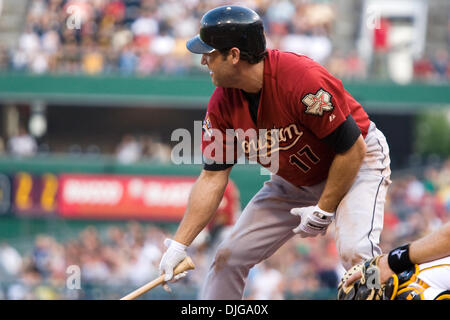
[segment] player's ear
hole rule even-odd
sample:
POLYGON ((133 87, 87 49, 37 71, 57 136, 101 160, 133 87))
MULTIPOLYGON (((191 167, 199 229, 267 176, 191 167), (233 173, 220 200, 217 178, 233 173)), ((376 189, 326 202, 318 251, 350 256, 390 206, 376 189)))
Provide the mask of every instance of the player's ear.
POLYGON ((230 49, 229 53, 231 56, 232 62, 235 66, 240 60, 240 52, 239 48, 233 47, 234 48, 230 49))

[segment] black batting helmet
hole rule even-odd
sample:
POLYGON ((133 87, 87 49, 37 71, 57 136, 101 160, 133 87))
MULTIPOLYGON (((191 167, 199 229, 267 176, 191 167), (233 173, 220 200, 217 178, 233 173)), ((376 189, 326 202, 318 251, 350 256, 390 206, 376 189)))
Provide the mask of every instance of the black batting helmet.
POLYGON ((210 53, 215 49, 221 51, 237 47, 243 52, 253 55, 259 55, 265 52, 266 46, 263 23, 259 15, 254 11, 248 8, 240 6, 233 6, 223 6, 215 8, 209 11, 202 17, 201 22, 200 33, 196 36, 188 41, 186 45, 187 49, 192 52, 197 54, 210 53))

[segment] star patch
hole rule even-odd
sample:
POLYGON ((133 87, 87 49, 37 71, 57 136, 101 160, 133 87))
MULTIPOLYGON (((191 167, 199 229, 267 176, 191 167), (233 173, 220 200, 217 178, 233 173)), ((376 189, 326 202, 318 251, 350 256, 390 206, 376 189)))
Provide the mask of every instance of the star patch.
POLYGON ((305 96, 301 101, 307 108, 305 111, 305 113, 313 115, 322 116, 324 112, 328 112, 333 111, 334 107, 331 102, 331 94, 323 89, 319 89, 315 94, 310 93, 305 96))
POLYGON ((211 136, 212 135, 211 130, 211 124, 208 113, 206 116, 203 122, 203 124, 202 128, 207 136, 211 136))

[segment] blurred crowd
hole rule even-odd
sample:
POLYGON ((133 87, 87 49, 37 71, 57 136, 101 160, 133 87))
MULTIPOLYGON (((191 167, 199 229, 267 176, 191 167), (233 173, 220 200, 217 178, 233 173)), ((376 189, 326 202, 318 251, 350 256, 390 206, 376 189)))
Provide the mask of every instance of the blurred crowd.
MULTIPOLYGON (((185 48, 186 40, 198 33, 200 17, 207 11, 217 6, 230 3, 223 0, 186 0, 182 5, 176 0, 31 0, 26 16, 24 30, 15 49, 9 50, 0 46, 0 69, 38 73, 105 74, 117 73, 125 75, 182 74, 202 72, 198 55, 192 55, 185 48)), ((362 79, 375 74, 355 50, 343 53, 333 47, 332 32, 336 22, 336 10, 332 2, 305 0, 298 1, 242 0, 235 4, 245 5, 257 11, 264 21, 268 47, 304 54, 327 66, 331 72, 344 79, 362 79)), ((414 60, 414 76, 423 80, 450 79, 450 58, 446 49, 441 49, 429 56, 414 60)), ((385 40, 386 36, 380 27, 381 38, 385 40)))
MULTIPOLYGON (((143 161, 155 163, 169 163, 171 160, 171 146, 162 142, 156 137, 152 135, 138 135, 127 133, 121 138, 112 154, 110 154, 118 163, 127 165, 143 161)), ((8 155, 13 157, 24 158, 33 157, 39 154, 47 154, 50 150, 49 146, 44 143, 40 144, 37 139, 28 132, 24 126, 19 126, 17 133, 6 140, 6 144, 0 136, 0 155, 8 155)), ((106 152, 102 152, 100 147, 91 143, 83 152, 82 147, 76 144, 67 145, 67 156, 78 156, 82 154, 92 157, 93 155, 102 156, 108 155, 106 152)))
MULTIPOLYGON (((380 79, 386 79, 388 76, 385 70, 387 62, 387 56, 384 57, 384 66, 373 67, 371 70, 365 61, 360 57, 356 51, 352 51, 345 55, 337 50, 330 55, 325 64, 328 70, 334 75, 341 79, 350 80, 358 80, 367 79, 370 74, 380 79)), ((412 60, 412 75, 414 80, 433 83, 446 82, 450 81, 450 56, 448 50, 442 48, 431 54, 412 60)))
MULTIPOLYGON (((17 48, 11 52, 0 51, 0 65, 17 71, 26 70, 36 73, 44 72, 83 74, 113 73, 146 75, 158 73, 181 74, 199 67, 197 56, 189 54, 185 48, 186 40, 198 33, 200 17, 208 10, 228 2, 221 0, 194 0, 184 1, 182 6, 177 0, 95 0, 91 1, 77 0, 33 0, 27 12, 24 30, 18 42, 17 48)), ((326 3, 278 1, 259 0, 259 1, 240 1, 260 13, 265 22, 269 46, 292 51, 302 51, 321 62, 331 53, 331 43, 329 33, 334 17, 332 6, 326 3)))
MULTIPOLYGON (((0 278, 7 280, 0 282, 0 297, 4 299, 116 299, 158 276, 158 264, 164 251, 163 240, 174 235, 169 227, 133 221, 121 226, 110 226, 102 228, 90 226, 86 228, 77 236, 63 241, 52 235, 40 235, 35 238, 32 247, 19 253, 12 243, 3 242, 0 246, 0 278), (69 287, 73 274, 67 271, 69 266, 76 266, 80 270, 79 289, 69 287)), ((334 238, 334 223, 325 236, 305 239, 294 237, 269 259, 251 270, 245 292, 245 299, 334 299, 338 282, 344 271, 340 264, 334 238)), ((395 178, 388 193, 385 215, 384 228, 381 238, 381 246, 384 252, 394 247, 416 239, 434 230, 450 219, 450 159, 438 167, 430 165, 420 176, 404 175, 395 178)), ((197 267, 187 277, 177 283, 171 285, 178 296, 171 295, 159 288, 152 292, 152 299, 196 299, 217 245, 230 229, 228 225, 204 230, 187 250, 197 267)))
POLYGON ((131 164, 139 161, 144 160, 156 163, 169 163, 171 160, 171 147, 168 145, 149 135, 139 136, 137 137, 131 134, 125 134, 122 138, 115 151, 115 156, 117 161, 122 164, 131 164))

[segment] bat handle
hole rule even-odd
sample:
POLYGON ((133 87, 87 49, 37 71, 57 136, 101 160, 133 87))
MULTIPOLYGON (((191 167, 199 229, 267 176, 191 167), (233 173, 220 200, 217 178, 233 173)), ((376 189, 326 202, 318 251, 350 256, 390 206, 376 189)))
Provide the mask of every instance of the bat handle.
MULTIPOLYGON (((161 284, 165 282, 164 279, 164 274, 154 280, 147 283, 134 291, 123 297, 119 300, 131 300, 135 299, 148 291, 161 284)), ((174 270, 174 275, 176 275, 185 271, 195 269, 195 266, 192 260, 188 255, 187 257, 176 266, 174 270)))
POLYGON ((195 269, 195 266, 192 260, 188 255, 187 257, 176 266, 174 270, 174 275, 176 275, 185 271, 195 269))

